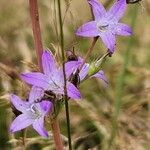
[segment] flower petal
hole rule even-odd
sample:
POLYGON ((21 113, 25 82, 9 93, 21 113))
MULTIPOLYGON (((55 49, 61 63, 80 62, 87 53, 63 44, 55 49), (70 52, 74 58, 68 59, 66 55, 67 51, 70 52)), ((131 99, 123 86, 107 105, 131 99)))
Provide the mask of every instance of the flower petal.
POLYGON ((100 71, 93 75, 92 77, 94 77, 98 78, 102 80, 107 84, 108 84, 108 81, 104 74, 104 73, 101 69, 100 71))
POLYGON ((12 133, 23 129, 27 127, 33 123, 35 121, 29 117, 29 116, 25 114, 22 114, 17 117, 15 119, 12 123, 10 127, 10 132, 12 132, 12 133))
POLYGON ((111 7, 107 13, 107 17, 111 20, 116 20, 118 22, 120 19, 124 14, 126 9, 127 3, 126 5, 126 0, 116 0, 116 1, 112 7, 111 7))
POLYGON ((56 66, 55 61, 53 57, 52 53, 48 52, 49 51, 44 51, 42 56, 42 60, 43 70, 46 75, 50 75, 53 71, 54 72, 57 67, 56 66))
POLYGON ((21 74, 21 78, 26 82, 29 84, 39 87, 43 88, 44 89, 48 89, 46 88, 50 85, 49 84, 45 75, 41 73, 35 72, 31 73, 27 73, 21 74))
POLYGON ((48 137, 48 133, 44 128, 44 117, 42 117, 40 118, 33 123, 33 127, 40 135, 44 137, 48 137))
POLYGON ((68 79, 70 75, 80 66, 82 62, 78 61, 71 61, 66 63, 65 64, 65 68, 66 76, 68 79))
POLYGON ((118 23, 116 28, 115 31, 117 35, 130 36, 132 33, 132 29, 127 25, 122 23, 118 23))
POLYGON ((105 32, 101 34, 100 33, 100 38, 101 36, 102 40, 111 53, 115 52, 114 51, 116 42, 115 35, 110 32, 105 32))
POLYGON ((10 98, 11 98, 11 101, 13 105, 14 105, 16 109, 22 112, 25 112, 27 108, 28 109, 30 107, 28 102, 26 102, 22 100, 17 96, 12 94, 10 98))
POLYGON ((51 111, 53 105, 52 102, 48 101, 42 101, 40 104, 40 106, 41 108, 44 113, 43 112, 44 117, 49 111, 51 111))
POLYGON ((34 86, 33 86, 30 92, 29 97, 29 102, 34 102, 39 99, 43 97, 44 95, 44 90, 41 88, 34 86))
POLYGON ((95 18, 95 20, 99 20, 100 18, 106 14, 106 11, 102 4, 99 2, 97 1, 99 0, 88 0, 88 3, 92 6, 92 10, 95 18))
POLYGON ((80 91, 72 84, 73 83, 67 82, 67 93, 70 98, 75 99, 80 99, 81 98, 80 91))
POLYGON ((88 73, 89 68, 89 64, 86 63, 82 68, 79 74, 80 78, 80 82, 81 81, 85 78, 88 73))
POLYGON ((94 37, 98 36, 99 32, 97 28, 97 24, 96 21, 93 21, 83 24, 81 27, 80 26, 76 32, 76 35, 86 37, 94 37))

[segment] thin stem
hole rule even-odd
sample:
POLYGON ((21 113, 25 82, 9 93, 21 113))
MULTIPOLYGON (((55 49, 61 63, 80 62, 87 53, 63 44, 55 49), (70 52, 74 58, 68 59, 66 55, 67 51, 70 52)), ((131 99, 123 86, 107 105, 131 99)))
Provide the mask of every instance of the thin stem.
POLYGON ((26 129, 23 129, 22 132, 22 136, 23 148, 25 150, 26 148, 26 129))
POLYGON ((56 150, 63 150, 63 146, 62 141, 60 134, 60 130, 59 123, 57 119, 53 119, 52 121, 51 119, 51 127, 53 134, 54 139, 56 148, 56 150))
POLYGON ((37 0, 29 0, 30 10, 30 14, 32 23, 32 27, 34 39, 36 54, 37 54, 38 64, 40 68, 41 72, 42 70, 42 63, 41 58, 43 51, 43 49, 41 37, 41 33, 39 19, 38 7, 37 0))
POLYGON ((67 6, 66 7, 68 8, 66 8, 64 16, 62 21, 62 25, 64 25, 65 19, 70 6, 71 2, 67 2, 67 6))
MULTIPOLYGON (((42 68, 42 62, 41 58, 42 58, 43 49, 41 37, 41 32, 40 28, 39 19, 38 7, 37 0, 29 0, 30 9, 30 13, 32 22, 32 27, 34 38, 36 52, 38 60, 38 64, 41 71, 41 72, 43 71, 42 68)), ((63 146, 61 138, 59 124, 57 120, 58 119, 54 119, 51 123, 52 130, 54 138, 54 140, 56 147, 57 150, 63 150, 63 146)))
POLYGON ((69 146, 69 150, 72 150, 71 138, 70 125, 69 109, 67 95, 66 79, 65 66, 65 59, 64 46, 64 42, 63 27, 62 18, 61 9, 61 5, 60 0, 58 0, 58 6, 59 20, 60 32, 61 44, 62 60, 63 73, 64 77, 64 94, 65 106, 66 114, 67 124, 68 140, 69 146))
MULTIPOLYGON (((56 4, 56 0, 54 0, 54 22, 53 20, 54 24, 54 27, 55 29, 57 42, 59 43, 59 36, 57 24, 58 24, 57 17, 57 13, 56 8, 57 10, 56 6, 57 8, 56 4)), ((57 59, 61 58, 60 57, 60 48, 58 44, 57 49, 58 51, 56 56, 59 57, 57 59)))
POLYGON ((88 58, 93 50, 94 47, 97 41, 98 37, 95 37, 93 40, 93 41, 90 48, 88 50, 83 61, 83 62, 80 67, 79 70, 81 70, 85 63, 88 58))

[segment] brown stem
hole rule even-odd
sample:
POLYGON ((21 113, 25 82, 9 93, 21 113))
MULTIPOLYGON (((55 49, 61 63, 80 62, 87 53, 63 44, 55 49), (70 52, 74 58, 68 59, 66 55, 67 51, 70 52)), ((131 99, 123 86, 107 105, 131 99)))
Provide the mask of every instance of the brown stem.
POLYGON ((99 37, 95 37, 93 40, 91 47, 89 48, 83 61, 83 62, 80 67, 79 70, 81 70, 85 63, 87 59, 90 55, 93 50, 94 47, 98 38, 99 37))
MULTIPOLYGON (((29 0, 30 9, 30 13, 32 22, 32 27, 34 39, 35 44, 35 48, 38 60, 38 65, 40 69, 41 73, 43 71, 42 66, 42 62, 41 58, 42 58, 43 49, 41 37, 41 33, 39 19, 38 7, 37 0, 29 0)), ((53 134, 56 147, 57 150, 63 150, 63 148, 60 132, 59 124, 57 120, 56 119, 52 121, 51 124, 53 134)))
POLYGON ((23 150, 27 149, 26 148, 26 129, 23 129, 22 132, 22 138, 23 146, 23 150))
POLYGON ((54 142, 55 142, 56 150, 63 150, 63 145, 62 140, 60 134, 60 132, 59 123, 57 119, 53 119, 51 122, 51 126, 53 134, 54 142))
POLYGON ((39 19, 38 7, 37 0, 29 0, 30 12, 31 19, 32 23, 32 27, 34 39, 36 54, 37 54, 38 64, 40 68, 41 72, 42 70, 42 63, 41 58, 43 51, 43 49, 41 37, 41 33, 39 19))

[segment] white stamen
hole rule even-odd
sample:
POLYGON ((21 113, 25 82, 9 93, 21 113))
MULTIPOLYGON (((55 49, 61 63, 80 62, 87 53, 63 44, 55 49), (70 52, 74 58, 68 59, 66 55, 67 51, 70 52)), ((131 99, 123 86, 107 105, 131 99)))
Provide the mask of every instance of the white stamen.
POLYGON ((109 25, 108 22, 98 22, 97 25, 98 30, 101 32, 107 31, 109 25))

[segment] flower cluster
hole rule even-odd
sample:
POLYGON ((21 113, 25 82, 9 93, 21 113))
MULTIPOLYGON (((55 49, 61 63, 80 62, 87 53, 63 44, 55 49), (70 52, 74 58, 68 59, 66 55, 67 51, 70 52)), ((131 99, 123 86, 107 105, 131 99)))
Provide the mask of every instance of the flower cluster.
MULTIPOLYGON (((50 97, 52 93, 55 97, 55 100, 59 100, 63 99, 64 91, 64 80, 63 71, 61 67, 58 67, 52 54, 47 50, 46 49, 43 53, 42 57, 43 73, 39 72, 34 72, 21 74, 21 77, 24 81, 33 86, 29 95, 29 100, 27 101, 23 101, 18 97, 16 95, 12 95, 11 97, 11 101, 15 108, 21 112, 22 112, 13 122, 10 128, 10 131, 13 132, 23 129, 32 124, 34 129, 42 136, 48 136, 47 132, 44 130, 43 126, 44 122, 44 118, 48 113, 52 111, 54 98, 50 97), (44 96, 48 94, 48 97, 44 96)), ((68 98, 75 99, 80 99, 81 95, 77 87, 71 82, 70 77, 73 76, 74 72, 79 68, 82 63, 83 59, 79 58, 75 61, 70 61, 65 64, 67 80, 67 93, 68 98)), ((80 80, 82 80, 87 76, 89 67, 89 64, 86 63, 83 67, 79 74, 79 76, 80 80)), ((107 81, 104 75, 103 71, 100 71, 94 75, 93 76, 101 79, 107 83, 107 81)))
MULTIPOLYGON (((12 123, 10 127, 10 132, 15 132, 23 129, 31 125, 41 136, 48 137, 48 133, 44 127, 45 118, 47 115, 51 115, 54 110, 54 105, 58 102, 62 100, 63 102, 64 94, 64 87, 66 82, 67 98, 75 100, 81 99, 81 94, 78 88, 80 83, 85 80, 89 78, 97 78, 103 81, 103 83, 108 84, 108 82, 102 70, 98 66, 95 72, 90 73, 90 69, 92 65, 86 62, 87 61, 79 56, 74 55, 74 57, 69 55, 68 59, 65 63, 65 72, 67 81, 64 81, 64 77, 63 68, 59 67, 53 55, 49 50, 45 50, 42 55, 42 62, 43 72, 33 72, 25 73, 21 74, 21 79, 32 86, 31 90, 27 99, 23 101, 19 97, 15 95, 11 95, 11 102, 17 111, 18 110, 20 112, 12 123)), ((88 0, 93 12, 94 17, 94 21, 91 21, 83 25, 76 31, 76 35, 87 37, 100 37, 108 49, 109 53, 113 53, 115 49, 116 42, 115 37, 117 35, 121 35, 128 36, 132 34, 131 28, 124 24, 119 22, 125 11, 126 7, 126 0, 117 0, 111 8, 107 12, 101 4, 96 0, 88 0)), ((96 61, 95 67, 98 63, 96 61)), ((69 50, 68 53, 72 53, 69 50)))

